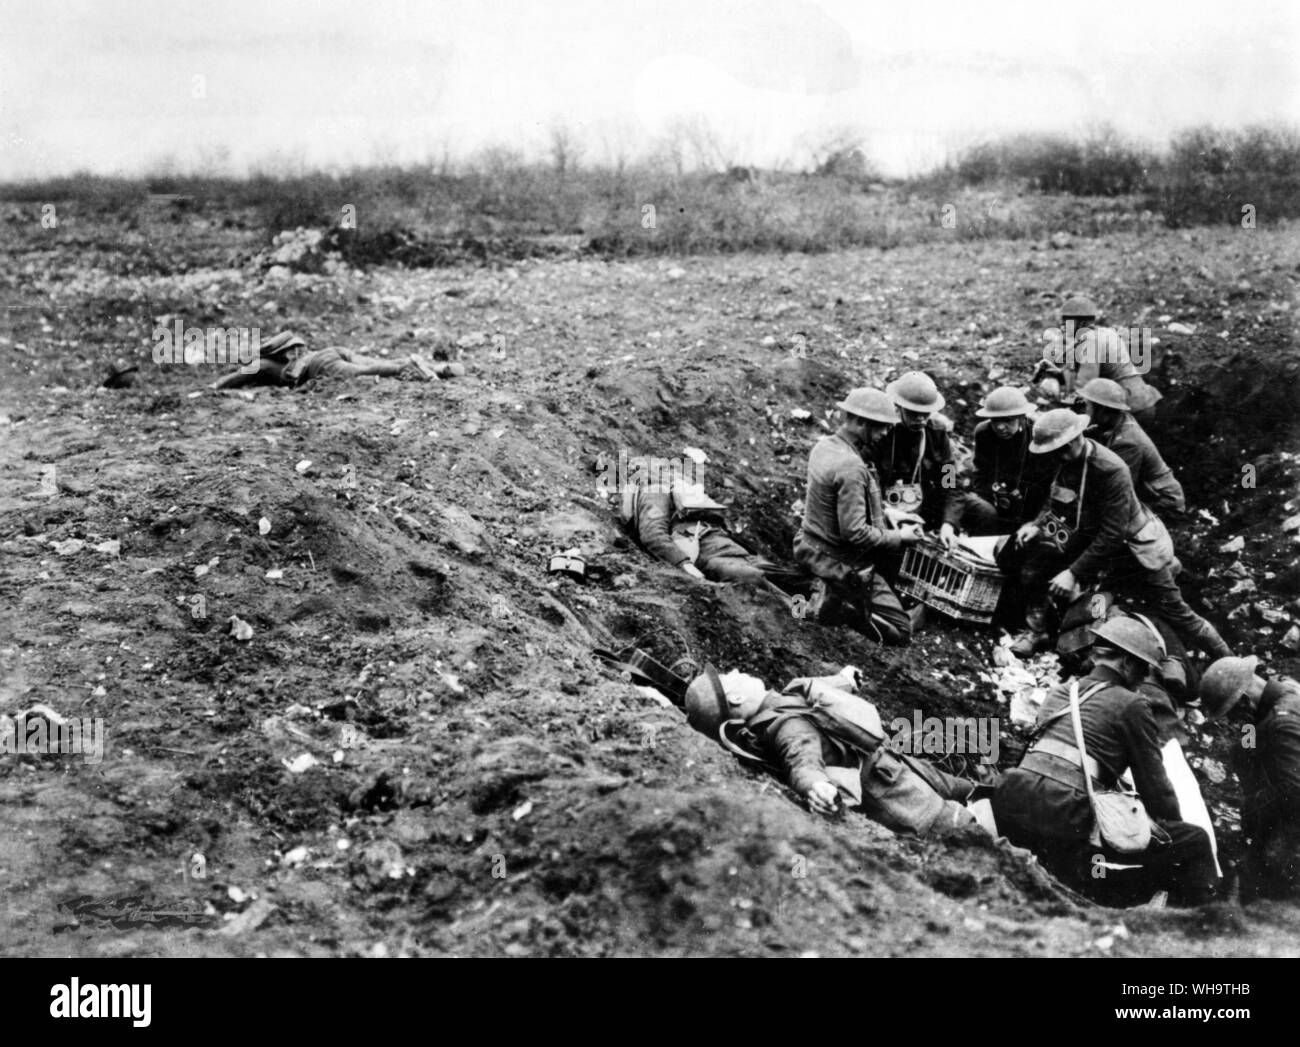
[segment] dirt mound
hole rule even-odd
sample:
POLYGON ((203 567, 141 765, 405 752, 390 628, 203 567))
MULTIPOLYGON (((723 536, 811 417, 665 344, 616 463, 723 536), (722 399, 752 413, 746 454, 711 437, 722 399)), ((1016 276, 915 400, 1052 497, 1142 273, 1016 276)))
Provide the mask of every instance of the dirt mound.
POLYGON ((468 234, 455 237, 439 238, 403 229, 381 229, 373 233, 335 227, 326 233, 323 246, 351 265, 360 267, 399 266, 410 268, 447 268, 462 265, 502 265, 523 260, 560 257, 573 252, 572 244, 551 238, 533 238, 518 236, 481 237, 468 234))
MULTIPOLYGON (((0 761, 1 860, 13 885, 3 941, 14 952, 626 954, 630 953, 1017 954, 1274 952, 1294 948, 1295 910, 1266 906, 1229 916, 1121 913, 1079 906, 1024 855, 973 840, 908 841, 856 815, 819 820, 773 778, 742 765, 590 656, 594 646, 637 642, 668 662, 683 656, 760 674, 771 684, 856 663, 884 717, 1006 715, 984 671, 995 636, 939 621, 901 652, 796 619, 772 594, 697 584, 639 551, 618 528, 592 469, 599 456, 706 454, 703 479, 755 551, 788 561, 807 453, 846 388, 923 365, 938 376, 960 424, 1003 372, 1028 375, 1043 291, 1093 281, 1125 306, 1123 287, 1152 286, 1197 325, 1222 318, 1216 284, 1195 277, 1206 247, 1169 236, 1091 241, 1076 252, 991 243, 836 255, 690 260, 684 265, 553 260, 504 271, 481 265, 320 275, 310 292, 254 284, 216 295, 217 275, 87 277, 75 252, 51 252, 29 273, 23 248, 2 257, 5 293, 58 301, 0 333, 6 380, 0 470, 1 711, 39 702, 107 722, 105 761, 31 756, 0 761), (400 354, 445 330, 437 349, 466 363, 465 378, 429 384, 372 381, 212 395, 202 368, 155 366, 142 349, 137 387, 95 392, 104 361, 128 351, 115 317, 147 296, 177 313, 235 325, 246 312, 322 343, 400 354), (196 904, 208 923, 178 932, 81 924, 50 937, 61 899, 129 891, 196 904), (585 583, 546 574, 550 554, 576 545, 605 572, 585 583), (231 634, 232 616, 253 628, 249 640, 231 634)), ((1295 465, 1269 412, 1283 410, 1289 326, 1296 246, 1260 231, 1249 246, 1217 233, 1212 252, 1260 288, 1224 321, 1247 347, 1256 417, 1235 415, 1216 330, 1164 356, 1162 442, 1200 510, 1175 528, 1190 585, 1217 619, 1242 606, 1237 642, 1272 655, 1297 587, 1290 536, 1276 534, 1295 465), (1258 487, 1220 490, 1256 462, 1258 487), (1238 561, 1260 592, 1231 594, 1238 561), (1216 551, 1236 531, 1248 538, 1240 557, 1216 551), (1206 472, 1195 466, 1200 438, 1214 439, 1206 472)), ((1227 727, 1188 739, 1232 857, 1235 786, 1221 771, 1227 727)), ((1004 717, 1001 764, 1014 763, 1023 742, 1004 717)))

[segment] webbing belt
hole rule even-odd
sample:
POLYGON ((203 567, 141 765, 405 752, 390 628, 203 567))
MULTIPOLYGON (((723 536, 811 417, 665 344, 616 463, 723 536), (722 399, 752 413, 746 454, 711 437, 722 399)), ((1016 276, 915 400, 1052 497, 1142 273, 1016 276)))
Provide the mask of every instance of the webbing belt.
POLYGON ((1077 765, 1042 751, 1028 751, 1017 769, 1033 772, 1041 777, 1054 781, 1077 791, 1082 799, 1086 794, 1086 788, 1084 784, 1081 771, 1077 765))
MULTIPOLYGON (((1068 763, 1074 773, 1074 778, 1081 786, 1082 782, 1079 772, 1080 765, 1080 753, 1075 745, 1054 738, 1041 738, 1026 752, 1026 758, 1031 755, 1041 753, 1068 763)), ((1084 756, 1082 766, 1093 779, 1101 780, 1102 774, 1100 766, 1092 756, 1084 756)))

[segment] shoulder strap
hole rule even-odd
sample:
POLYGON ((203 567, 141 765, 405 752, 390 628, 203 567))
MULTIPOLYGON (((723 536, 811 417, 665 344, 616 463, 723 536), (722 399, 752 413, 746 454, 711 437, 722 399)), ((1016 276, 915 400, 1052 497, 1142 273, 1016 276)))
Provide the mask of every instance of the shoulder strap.
POLYGON ((1082 510, 1090 457, 1092 453, 1093 445, 1092 441, 1085 437, 1085 446, 1083 466, 1081 472, 1080 486, 1077 497, 1075 530, 1077 531, 1081 523, 1082 510))
POLYGON ((920 479, 924 456, 926 451, 927 425, 923 425, 918 446, 916 462, 911 481, 914 484, 918 483, 920 479))
POLYGON ((1072 718, 1076 743, 1084 770, 1083 777, 1090 804, 1095 810, 1096 800, 1090 774, 1087 771, 1087 753, 1083 734, 1079 709, 1081 702, 1079 695, 1077 681, 1072 681, 1070 695, 1070 711, 1072 718))
POLYGON ((1134 618, 1141 622, 1152 634, 1156 641, 1162 657, 1168 657, 1168 652, 1163 636, 1152 622, 1145 616, 1134 611, 1127 612, 1134 618))
POLYGON ((1025 435, 1025 431, 1022 427, 1021 435, 1024 435, 1015 488, 1019 490, 1022 484, 1028 452, 1031 441, 1031 436, 1025 435))
MULTIPOLYGON (((1021 448, 1015 485, 1015 489, 1019 490, 1023 479, 1030 441, 1029 437, 1025 435, 1025 431, 1023 428, 1017 435, 1021 442, 1021 448)), ((1001 467, 1002 459, 1002 449, 1000 445, 1004 442, 994 434, 994 440, 993 453, 994 459, 993 478, 995 482, 1000 482, 1002 477, 1001 467)))
MULTIPOLYGON (((1035 727, 1031 735, 1031 740, 1038 737, 1053 723, 1071 712, 1071 705, 1063 709, 1035 727)), ((1111 685, 1103 681, 1092 685, 1079 699, 1079 704, 1111 685)), ((1077 680, 1071 684, 1073 694, 1077 693, 1077 680)))

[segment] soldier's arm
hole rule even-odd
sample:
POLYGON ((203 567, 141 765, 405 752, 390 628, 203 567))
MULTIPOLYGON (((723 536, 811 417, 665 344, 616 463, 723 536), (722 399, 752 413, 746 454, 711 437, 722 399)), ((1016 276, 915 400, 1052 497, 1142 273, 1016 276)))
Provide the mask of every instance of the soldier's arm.
POLYGON ((1156 819, 1179 820, 1181 815, 1177 797, 1165 770, 1161 754, 1158 725, 1147 699, 1141 697, 1126 707, 1123 714, 1122 725, 1129 764, 1137 790, 1149 814, 1156 819))
POLYGON ((680 566, 690 558, 673 542, 669 528, 671 513, 671 503, 668 495, 660 493, 651 493, 642 489, 637 494, 635 513, 638 540, 649 553, 674 566, 680 566))
POLYGON ((1290 715, 1281 715, 1276 717, 1266 739, 1261 739, 1265 747, 1260 755, 1266 760, 1266 772, 1270 781, 1280 796, 1293 804, 1300 800, 1300 719, 1290 715))
POLYGON ((1095 342, 1097 349, 1098 376, 1118 382, 1127 390, 1132 388, 1130 384, 1132 379, 1137 378, 1140 384, 1141 379, 1135 367, 1125 333, 1117 328, 1095 328, 1095 342))
POLYGON ((245 372, 243 368, 221 377, 212 383, 210 387, 216 389, 239 388, 244 386, 271 385, 278 383, 293 384, 285 376, 288 368, 285 362, 275 359, 260 359, 257 371, 245 372))
POLYGON ((1121 361, 1112 371, 1111 375, 1104 375, 1119 383, 1128 395, 1130 402, 1135 395, 1139 394, 1145 385, 1145 381, 1136 371, 1131 362, 1121 361))
POLYGON ((1066 355, 1063 337, 1058 329, 1054 334, 1053 340, 1045 345, 1042 355, 1031 373, 1030 384, 1036 384, 1046 377, 1053 377, 1064 384, 1066 355))
POLYGON ((216 389, 237 388, 247 385, 258 384, 258 379, 255 373, 251 374, 240 371, 235 371, 219 378, 210 384, 211 388, 216 389))
POLYGON ((1045 456, 1030 455, 1031 465, 1026 471, 1025 478, 1031 478, 1034 485, 1034 515, 1029 519, 1040 527, 1052 508, 1050 494, 1058 474, 1058 469, 1049 463, 1040 463, 1036 460, 1045 456))
POLYGON ((789 716, 784 719, 769 733, 768 740, 770 748, 787 775, 789 785, 802 795, 815 783, 829 780, 822 754, 822 734, 812 721, 802 716, 789 716))
POLYGON ((836 477, 837 489, 836 507, 839 531, 843 541, 866 550, 884 549, 893 550, 902 546, 899 532, 887 531, 872 524, 867 505, 867 490, 868 478, 865 464, 854 470, 845 469, 836 477))
POLYGON ((971 489, 977 493, 989 490, 995 478, 993 474, 994 464, 994 456, 992 446, 986 439, 981 439, 981 434, 977 433, 972 437, 973 455, 971 482, 971 489))
POLYGON ((1154 444, 1149 441, 1143 449, 1142 482, 1150 494, 1148 504, 1159 513, 1182 513, 1185 509, 1185 497, 1181 485, 1170 468, 1160 455, 1154 444))
POLYGON ((1058 365, 1045 359, 1040 359, 1031 373, 1030 384, 1036 384, 1046 377, 1053 377, 1059 381, 1063 379, 1064 375, 1063 369, 1058 365))
POLYGON ((1096 500, 1101 521, 1098 533, 1069 568, 1079 584, 1086 586, 1094 580, 1104 562, 1125 548, 1126 528, 1128 523, 1130 500, 1133 496, 1131 480, 1125 470, 1121 472, 1101 474, 1095 471, 1090 475, 1085 494, 1096 500))

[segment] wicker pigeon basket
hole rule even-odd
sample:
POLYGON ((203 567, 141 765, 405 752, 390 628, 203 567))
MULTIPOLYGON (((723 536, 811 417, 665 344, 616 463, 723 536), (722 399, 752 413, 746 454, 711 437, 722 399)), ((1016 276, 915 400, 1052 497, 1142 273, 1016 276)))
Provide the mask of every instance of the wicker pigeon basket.
POLYGON ((908 546, 904 552, 898 578, 898 590, 943 614, 969 622, 984 624, 991 623, 1002 589, 1004 578, 995 563, 973 550, 959 546, 947 551, 935 541, 927 540, 908 546))

